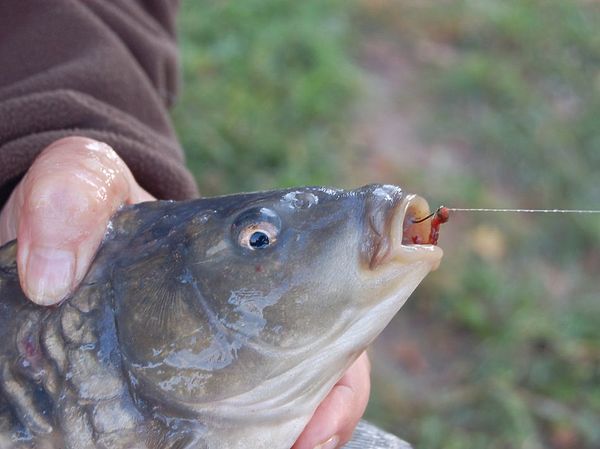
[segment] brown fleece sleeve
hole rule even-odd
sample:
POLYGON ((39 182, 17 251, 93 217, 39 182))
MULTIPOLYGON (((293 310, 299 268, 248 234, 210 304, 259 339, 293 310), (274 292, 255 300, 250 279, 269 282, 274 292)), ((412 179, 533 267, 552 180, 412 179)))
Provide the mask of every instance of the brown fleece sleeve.
POLYGON ((185 167, 183 154, 170 123, 167 108, 174 99, 178 82, 178 65, 174 26, 177 2, 169 0, 1 0, 0 5, 0 208, 12 190, 27 170, 38 153, 56 139, 70 135, 82 135, 106 142, 116 150, 128 165, 139 183, 152 194, 160 198, 182 199, 197 196, 197 189, 192 176, 185 167))

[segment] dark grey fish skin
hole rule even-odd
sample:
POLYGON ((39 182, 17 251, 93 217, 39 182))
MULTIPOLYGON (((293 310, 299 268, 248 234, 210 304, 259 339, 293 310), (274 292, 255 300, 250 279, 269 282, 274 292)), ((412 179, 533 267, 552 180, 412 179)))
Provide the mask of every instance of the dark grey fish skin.
POLYGON ((421 198, 405 195, 398 187, 373 185, 352 191, 310 188, 251 193, 181 202, 154 202, 125 207, 112 219, 110 230, 80 288, 59 306, 44 309, 26 300, 20 288, 15 260, 16 241, 0 249, 0 448, 93 449, 185 449, 289 448, 322 398, 362 350, 379 333, 426 274, 438 265, 442 250, 426 245, 402 246, 402 225, 405 213, 425 213, 421 198))

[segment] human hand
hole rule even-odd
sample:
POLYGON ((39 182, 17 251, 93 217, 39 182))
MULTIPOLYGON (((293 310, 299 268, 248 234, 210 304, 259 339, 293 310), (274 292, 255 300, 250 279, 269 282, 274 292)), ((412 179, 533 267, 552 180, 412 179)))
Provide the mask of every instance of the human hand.
POLYGON ((291 449, 331 449, 338 448, 349 441, 355 428, 364 412, 368 401, 370 389, 370 362, 365 351, 346 372, 319 406, 308 424, 294 445, 291 449))
POLYGON ((14 191, 0 214, 0 244, 18 238, 17 262, 21 288, 32 301, 42 305, 50 305, 58 303, 74 290, 85 275, 105 233, 109 219, 121 205, 153 200, 152 196, 137 184, 129 169, 117 154, 106 144, 83 137, 68 137, 54 142, 39 155, 14 191))

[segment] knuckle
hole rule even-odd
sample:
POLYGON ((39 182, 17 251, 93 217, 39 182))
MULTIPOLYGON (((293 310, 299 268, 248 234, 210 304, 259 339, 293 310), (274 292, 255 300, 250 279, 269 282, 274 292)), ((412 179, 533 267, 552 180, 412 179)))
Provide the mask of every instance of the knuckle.
POLYGON ((52 174, 38 179, 30 188, 23 209, 23 216, 25 221, 20 223, 28 230, 28 236, 38 242, 54 242, 63 246, 77 245, 94 233, 97 225, 110 215, 104 203, 99 197, 98 190, 90 187, 82 177, 70 177, 66 179, 56 174, 52 174))
POLYGON ((57 140, 43 150, 34 164, 57 164, 84 161, 92 161, 96 164, 95 168, 99 166, 105 166, 113 168, 122 168, 125 164, 114 149, 106 143, 85 137, 77 136, 71 136, 57 140))
POLYGON ((82 136, 67 136, 62 138, 58 139, 49 145, 46 149, 47 151, 51 148, 63 146, 74 145, 84 145, 89 142, 93 142, 96 140, 82 136))
POLYGON ((38 200, 44 203, 51 198, 57 200, 57 197, 78 198, 74 202, 89 208, 96 202, 105 202, 110 200, 123 201, 129 190, 128 169, 116 152, 108 144, 82 137, 67 137, 57 141, 45 149, 34 163, 24 179, 29 198, 38 200))
POLYGON ((97 202, 92 191, 81 177, 65 177, 54 174, 48 174, 44 176, 39 176, 32 180, 28 190, 25 202, 25 209, 27 213, 43 217, 47 221, 59 222, 69 220, 76 220, 93 210, 97 202))
POLYGON ((96 224, 108 219, 121 203, 125 201, 129 194, 130 186, 127 167, 111 147, 101 142, 82 137, 67 137, 54 142, 41 153, 30 168, 18 188, 22 193, 20 229, 40 241, 61 241, 67 244, 87 238, 93 230, 96 224))

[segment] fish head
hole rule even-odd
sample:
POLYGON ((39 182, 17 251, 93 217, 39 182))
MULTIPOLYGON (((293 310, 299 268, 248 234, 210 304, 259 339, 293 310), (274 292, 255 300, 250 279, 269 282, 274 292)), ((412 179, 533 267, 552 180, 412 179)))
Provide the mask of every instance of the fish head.
POLYGON ((350 191, 321 188, 302 188, 217 197, 181 203, 157 203, 130 208, 115 219, 116 240, 127 238, 127 255, 113 263, 112 278, 118 338, 129 379, 138 396, 166 414, 184 416, 201 416, 217 422, 262 422, 288 415, 298 429, 349 365, 381 331, 424 277, 440 263, 442 250, 434 245, 412 243, 427 241, 428 223, 412 223, 430 212, 425 200, 391 185, 372 185, 350 191))

